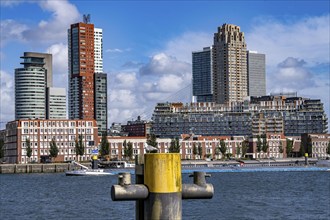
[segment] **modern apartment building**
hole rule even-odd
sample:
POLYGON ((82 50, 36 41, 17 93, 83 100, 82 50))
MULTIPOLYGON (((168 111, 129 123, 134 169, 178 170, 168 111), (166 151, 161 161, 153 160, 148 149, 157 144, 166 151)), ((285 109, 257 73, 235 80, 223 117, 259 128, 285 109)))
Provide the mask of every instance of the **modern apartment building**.
POLYGON ((192 52, 192 91, 194 98, 197 102, 212 102, 213 100, 213 87, 212 52, 212 47, 206 47, 201 51, 192 52))
POLYGON ((250 118, 252 113, 247 112, 243 112, 243 107, 240 103, 229 105, 210 103, 193 103, 185 105, 181 103, 158 103, 154 111, 152 118, 152 124, 151 133, 156 135, 157 137, 168 138, 173 138, 178 137, 182 134, 187 134, 194 133, 195 135, 210 136, 229 136, 233 135, 248 136, 252 134, 251 122, 250 118))
POLYGON ((99 139, 98 138, 97 126, 95 120, 62 120, 58 119, 50 120, 43 120, 37 119, 35 120, 23 119, 21 120, 17 120, 7 123, 6 127, 5 148, 5 156, 4 160, 9 163, 27 163, 33 161, 40 162, 40 156, 48 156, 50 153, 50 143, 54 137, 57 146, 59 149, 59 153, 55 160, 56 161, 78 160, 83 161, 90 160, 92 156, 92 151, 98 148, 99 139), (76 155, 75 148, 75 142, 78 138, 80 134, 82 136, 85 152, 83 156, 76 155), (32 154, 30 158, 27 157, 26 148, 27 150, 26 141, 28 138, 31 144, 32 154))
POLYGON ((40 56, 28 55, 25 52, 23 57, 22 55, 23 63, 24 67, 15 69, 15 119, 35 119, 37 118, 42 119, 46 119, 46 88, 47 70, 45 67, 45 58, 40 56))
POLYGON ((97 122, 99 135, 101 136, 104 132, 107 132, 108 125, 107 120, 108 122, 107 113, 107 74, 103 73, 95 73, 94 78, 94 84, 95 90, 94 95, 95 95, 94 99, 95 105, 95 113, 94 117, 97 122))
POLYGON ((213 71, 214 103, 223 104, 233 102, 240 102, 244 100, 244 98, 248 96, 248 88, 247 65, 247 53, 244 33, 240 31, 240 27, 232 24, 223 24, 214 35, 213 54, 213 71))
POLYGON ((254 51, 247 51, 247 64, 248 84, 248 95, 251 96, 266 96, 266 84, 265 63, 265 54, 258 53, 254 51))
POLYGON ((176 103, 158 103, 155 108, 152 118, 152 128, 151 133, 159 137, 173 138, 178 137, 182 134, 188 134, 192 132, 197 135, 210 136, 248 136, 265 134, 270 133, 282 133, 287 136, 299 136, 303 133, 318 133, 323 134, 328 132, 327 123, 328 119, 324 111, 322 101, 300 97, 269 96, 263 97, 251 97, 251 99, 243 102, 234 102, 227 104, 205 103, 192 103, 188 104, 176 103))
POLYGON ((103 73, 103 30, 99 28, 94 28, 94 70, 95 68, 94 72, 97 73, 103 73))
POLYGON ((46 118, 49 119, 67 119, 66 104, 66 92, 65 88, 56 88, 50 87, 48 88, 47 89, 47 98, 46 107, 47 109, 46 114, 46 118))
POLYGON ((68 62, 69 76, 68 95, 69 119, 94 119, 94 73, 95 69, 94 62, 94 24, 79 22, 81 23, 72 24, 68 32, 68 62))

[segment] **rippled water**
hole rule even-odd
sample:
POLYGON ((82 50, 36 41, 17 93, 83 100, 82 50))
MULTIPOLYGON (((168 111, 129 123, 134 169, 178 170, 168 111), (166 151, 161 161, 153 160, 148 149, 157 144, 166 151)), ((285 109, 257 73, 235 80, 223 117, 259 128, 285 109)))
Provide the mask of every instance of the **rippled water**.
MULTIPOLYGON (((256 172, 254 173, 212 173, 212 177, 206 180, 213 184, 215 189, 215 194, 212 200, 183 200, 183 219, 294 219, 330 219, 330 172, 256 172)), ((62 173, 55 174, 28 174, 0 175, 1 193, 0 219, 7 219, 120 219, 124 220, 135 219, 135 202, 130 201, 124 202, 113 202, 110 197, 110 189, 112 185, 117 183, 117 176, 89 177, 69 177, 62 173)), ((183 183, 193 182, 187 174, 183 174, 183 183)))

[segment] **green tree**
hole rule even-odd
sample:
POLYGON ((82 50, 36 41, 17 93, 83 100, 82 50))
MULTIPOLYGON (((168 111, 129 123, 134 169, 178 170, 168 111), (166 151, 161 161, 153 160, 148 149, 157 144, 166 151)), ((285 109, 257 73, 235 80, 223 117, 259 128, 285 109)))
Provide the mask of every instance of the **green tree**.
POLYGON ((51 142, 50 143, 50 152, 49 150, 50 154, 51 159, 52 158, 56 158, 58 156, 59 150, 55 141, 55 137, 53 137, 51 142))
POLYGON ((127 142, 125 139, 123 143, 123 149, 124 157, 127 161, 128 153, 127 142))
POLYGON ((286 149, 287 157, 288 157, 292 156, 293 146, 293 140, 291 140, 287 138, 286 139, 286 149))
POLYGON ((197 147, 195 142, 193 142, 193 154, 195 159, 196 157, 197 154, 198 156, 198 147, 197 147))
POLYGON ((225 144, 224 140, 220 140, 220 151, 222 155, 222 158, 224 158, 227 150, 227 148, 225 144))
POLYGON ((152 134, 150 135, 149 135, 147 140, 147 144, 151 146, 156 147, 158 146, 158 144, 157 140, 156 135, 152 134))
POLYGON ((174 138, 176 139, 172 139, 170 144, 169 153, 179 153, 180 151, 180 145, 179 138, 174 138))
POLYGON ((312 141, 310 136, 308 134, 307 140, 307 144, 306 142, 308 155, 310 155, 311 156, 313 152, 312 151, 312 141))
MULTIPOLYGON (((152 147, 158 148, 158 144, 156 135, 152 134, 148 136, 147 141, 147 145, 154 146, 152 147)), ((159 150, 152 150, 154 151, 150 151, 150 153, 155 153, 159 150)))
POLYGON ((30 160, 31 155, 32 157, 32 152, 31 143, 29 138, 27 138, 26 141, 26 155, 29 159, 30 160))
POLYGON ((220 149, 217 145, 215 148, 215 155, 219 156, 220 154, 220 149))
POLYGON ((301 139, 300 152, 299 150, 300 156, 305 156, 305 152, 306 153, 310 156, 312 155, 312 141, 310 135, 309 135, 305 133, 301 135, 301 139))
POLYGON ((78 141, 76 138, 75 145, 75 150, 77 158, 78 158, 78 155, 83 156, 84 154, 84 148, 85 148, 83 143, 83 139, 82 135, 79 135, 78 137, 78 141))
POLYGON ((260 153, 262 150, 262 143, 261 139, 259 135, 257 135, 257 152, 259 153, 258 158, 260 158, 260 153))
POLYGON ((247 139, 243 141, 242 144, 242 158, 244 158, 247 152, 249 146, 249 142, 247 139))
POLYGON ((130 142, 128 142, 127 145, 127 157, 130 159, 132 159, 133 155, 133 144, 130 142))
POLYGON ((201 143, 198 143, 198 153, 200 157, 201 160, 203 157, 203 151, 201 143))
POLYGON ((327 150, 327 154, 329 154, 330 156, 330 140, 328 143, 327 150))
POLYGON ((268 151, 268 145, 267 138, 265 134, 263 134, 262 137, 262 151, 265 153, 269 152, 268 151))
POLYGON ((279 141, 279 153, 281 153, 281 155, 284 151, 282 141, 279 141))
POLYGON ((301 141, 300 146, 299 152, 300 156, 304 156, 306 152, 305 146, 303 142, 304 141, 301 141))
POLYGON ((102 136, 100 147, 100 153, 101 157, 105 157, 105 156, 109 155, 110 151, 109 147, 109 143, 107 138, 107 134, 108 133, 104 132, 103 131, 102 136))
POLYGON ((241 146, 240 148, 239 143, 236 143, 236 157, 239 158, 241 153, 241 146))
POLYGON ((4 156, 5 151, 4 146, 4 141, 1 137, 0 142, 0 158, 1 160, 4 156))

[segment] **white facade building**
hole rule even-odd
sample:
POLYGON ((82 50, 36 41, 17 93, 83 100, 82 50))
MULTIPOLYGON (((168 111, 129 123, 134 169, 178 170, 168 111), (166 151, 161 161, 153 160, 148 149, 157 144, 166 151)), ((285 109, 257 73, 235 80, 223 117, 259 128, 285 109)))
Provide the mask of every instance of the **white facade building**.
POLYGON ((95 73, 103 73, 103 40, 102 29, 98 28, 94 28, 94 65, 95 73))
POLYGON ((28 120, 22 119, 24 120, 18 120, 7 123, 6 127, 5 148, 5 155, 4 159, 9 163, 17 163, 22 164, 34 161, 39 163, 42 156, 48 156, 50 153, 50 144, 53 138, 59 150, 58 156, 52 160, 59 161, 69 161, 67 160, 88 161, 93 157, 92 151, 98 148, 98 134, 96 121, 94 120, 28 120), (80 134, 82 137, 84 148, 84 156, 76 155, 75 148, 75 143, 79 138, 80 134), (26 140, 29 139, 30 141, 32 152, 31 157, 27 157, 27 149, 26 140))

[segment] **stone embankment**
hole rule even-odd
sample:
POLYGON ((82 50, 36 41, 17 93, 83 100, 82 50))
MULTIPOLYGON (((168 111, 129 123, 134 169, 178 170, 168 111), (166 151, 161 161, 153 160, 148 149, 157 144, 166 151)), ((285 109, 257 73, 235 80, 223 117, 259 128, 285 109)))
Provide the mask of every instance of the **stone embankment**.
MULTIPOLYGON (((16 174, 23 173, 49 173, 64 172, 70 170, 77 170, 82 168, 70 163, 50 163, 48 164, 1 164, 0 167, 0 173, 3 174, 9 174, 18 173, 16 174)), ((82 163, 83 165, 90 166, 90 163, 82 163)))

